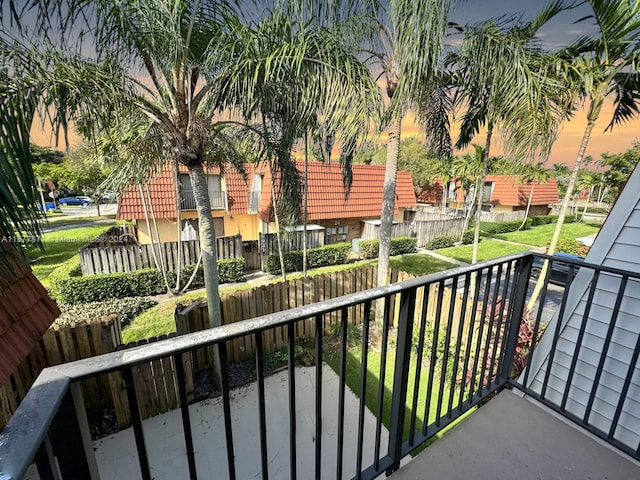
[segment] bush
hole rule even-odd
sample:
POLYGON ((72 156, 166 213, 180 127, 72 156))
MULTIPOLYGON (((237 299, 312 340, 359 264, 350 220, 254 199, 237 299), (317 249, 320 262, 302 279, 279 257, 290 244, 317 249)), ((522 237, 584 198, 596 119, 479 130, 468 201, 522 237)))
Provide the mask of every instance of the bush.
MULTIPOLYGON (((219 283, 229 283, 241 281, 244 276, 245 258, 234 258, 232 259, 226 259, 218 260, 218 279, 219 283)), ((181 267, 181 287, 187 284, 196 266, 192 264, 181 267)), ((201 264, 190 286, 191 289, 205 287, 204 276, 202 265, 201 264)), ((175 284, 175 273, 170 273, 170 283, 175 284)))
MULTIPOLYGON (((104 274, 58 280, 53 285, 51 293, 54 299, 60 303, 69 305, 130 297, 141 297, 159 294, 167 292, 161 272, 155 268, 125 273, 104 274)), ((237 281, 243 277, 244 271, 244 258, 237 259, 218 260, 218 274, 220 283, 237 281)), ((185 284, 193 273, 194 265, 186 265, 181 271, 181 285, 185 284)), ((191 287, 196 288, 204 285, 204 276, 201 266, 191 287)), ((167 276, 170 285, 175 285, 176 278, 175 273, 169 272, 167 276)))
MULTIPOLYGON (((450 247, 454 245, 455 241, 454 237, 446 236, 440 236, 434 238, 425 245, 425 248, 429 250, 435 250, 450 247)), ((473 238, 473 232, 472 235, 473 238)))
POLYGON ((83 304, 66 306, 62 308, 62 313, 55 323, 61 324, 81 322, 87 322, 97 318, 115 316, 118 318, 122 326, 126 326, 139 314, 157 304, 157 302, 149 298, 133 297, 111 300, 104 302, 92 302, 83 304))
MULTIPOLYGON (((481 222, 481 230, 486 233, 491 234, 499 234, 512 232, 517 231, 522 223, 521 219, 516 221, 498 222, 481 222)), ((522 229, 527 230, 531 228, 532 222, 531 218, 527 218, 522 229)))
MULTIPOLYGON (((351 246, 349 243, 336 243, 307 250, 307 264, 308 268, 316 268, 329 265, 343 264, 347 262, 351 246)), ((297 250, 284 253, 284 260, 285 268, 286 272, 299 271, 303 269, 303 251, 297 250)), ((266 272, 274 274, 279 274, 281 270, 279 256, 275 254, 268 257, 266 267, 266 272)))
MULTIPOLYGON (((412 253, 417 253, 417 239, 410 237, 398 237, 391 239, 390 252, 390 256, 393 256, 412 253)), ((379 253, 379 240, 360 241, 360 256, 365 259, 376 258, 379 253)))
POLYGON ((585 256, 589 250, 589 247, 585 246, 580 242, 576 240, 568 239, 560 239, 556 247, 556 252, 561 252, 568 253, 576 255, 585 256))
MULTIPOLYGON (((474 239, 474 230, 468 230, 463 234, 461 242, 464 245, 472 244, 474 239)), ((479 243, 482 239, 480 236, 479 241, 479 243)))
POLYGON ((530 217, 531 219, 531 224, 532 226, 536 226, 554 223, 557 221, 557 216, 551 215, 543 215, 541 216, 536 216, 530 217))
POLYGON ((59 281, 52 290, 52 295, 59 303, 72 304, 107 301, 108 300, 129 297, 157 295, 166 292, 161 272, 155 269, 147 269, 133 272, 123 273, 104 274, 74 278, 59 281))

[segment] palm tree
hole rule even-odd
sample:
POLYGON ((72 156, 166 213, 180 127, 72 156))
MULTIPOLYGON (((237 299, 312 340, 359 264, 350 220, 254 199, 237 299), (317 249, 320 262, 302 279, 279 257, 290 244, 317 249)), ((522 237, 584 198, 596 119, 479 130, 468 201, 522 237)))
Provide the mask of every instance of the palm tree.
MULTIPOLYGON (((458 100, 466 105, 467 109, 464 115, 457 147, 462 148, 468 145, 482 126, 486 125, 487 131, 482 178, 486 175, 487 163, 490 153, 494 128, 501 128, 505 145, 511 154, 518 158, 526 152, 548 151, 555 137, 557 123, 550 99, 553 95, 550 82, 541 73, 546 68, 547 58, 536 45, 534 38, 539 29, 563 9, 562 0, 555 0, 547 5, 532 21, 521 25, 519 21, 511 25, 504 25, 491 20, 476 27, 467 28, 460 52, 451 56, 449 60, 455 67, 455 76, 458 80, 458 100)), ((476 196, 477 203, 472 262, 476 262, 479 237, 480 217, 483 198, 481 189, 476 196)))
MULTIPOLYGON (((467 230, 473 210, 473 205, 476 205, 476 200, 479 192, 482 188, 484 177, 483 173, 486 153, 483 145, 474 144, 474 153, 468 153, 461 157, 457 157, 453 162, 453 176, 461 183, 462 187, 465 191, 465 206, 469 205, 464 224, 463 233, 467 230), (472 198, 468 201, 466 197, 471 192, 472 198)), ((476 223, 480 223, 478 219, 476 223)))
POLYGON ((521 180, 531 185, 523 221, 518 230, 522 229, 526 223, 527 218, 529 213, 533 196, 536 181, 539 184, 545 183, 551 177, 551 171, 545 168, 543 163, 528 164, 524 165, 524 171, 520 172, 521 180))
MULTIPOLYGON (((577 40, 563 52, 567 61, 563 65, 567 90, 571 92, 576 103, 584 103, 587 107, 587 122, 573 168, 570 175, 554 232, 546 253, 552 255, 555 251, 574 190, 587 146, 596 123, 600 116, 605 99, 609 96, 613 96, 614 106, 614 113, 607 130, 638 115, 638 104, 640 97, 640 74, 637 68, 638 63, 640 32, 640 3, 633 0, 588 0, 593 13, 588 18, 593 20, 597 28, 597 34, 577 40)), ((549 262, 545 262, 538 282, 529 303, 530 308, 538 298, 549 262)))

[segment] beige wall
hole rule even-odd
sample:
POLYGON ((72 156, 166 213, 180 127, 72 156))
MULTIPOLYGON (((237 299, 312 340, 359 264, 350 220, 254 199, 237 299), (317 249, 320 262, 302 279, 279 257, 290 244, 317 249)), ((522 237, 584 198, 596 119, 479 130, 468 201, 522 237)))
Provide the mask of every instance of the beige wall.
MULTIPOLYGON (((173 242, 178 241, 178 227, 173 219, 160 219, 156 221, 161 242, 173 242)), ((152 242, 148 231, 146 222, 143 220, 137 220, 138 241, 142 244, 148 244, 152 242)), ((152 222, 149 223, 153 232, 153 237, 155 240, 155 230, 152 222)))

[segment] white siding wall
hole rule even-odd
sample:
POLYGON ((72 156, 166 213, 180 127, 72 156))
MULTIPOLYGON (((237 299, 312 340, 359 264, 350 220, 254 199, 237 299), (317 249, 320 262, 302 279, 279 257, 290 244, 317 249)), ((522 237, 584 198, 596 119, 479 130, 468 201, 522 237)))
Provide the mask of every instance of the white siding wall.
MULTIPOLYGON (((609 431, 636 344, 640 336, 640 282, 631 279, 627 284, 605 360, 603 372, 598 385, 589 423, 605 432, 609 431)), ((584 416, 590 393, 594 387, 594 379, 612 317, 621 279, 615 275, 602 274, 599 279, 587 323, 573 378, 570 384, 566 410, 581 418, 584 416)), ((636 169, 625 190, 618 201, 588 255, 587 262, 640 273, 640 170, 636 169)), ((546 395, 549 400, 560 405, 567 385, 568 375, 580 328, 583 320, 593 273, 581 270, 576 277, 572 286, 561 328, 556 351, 551 370, 546 395)), ((614 438, 636 449, 640 441, 640 369, 635 365, 630 389, 623 403, 623 409, 614 438)), ((557 317, 550 324, 541 342, 531 366, 530 386, 540 393, 548 366, 549 354, 557 321, 557 317)))

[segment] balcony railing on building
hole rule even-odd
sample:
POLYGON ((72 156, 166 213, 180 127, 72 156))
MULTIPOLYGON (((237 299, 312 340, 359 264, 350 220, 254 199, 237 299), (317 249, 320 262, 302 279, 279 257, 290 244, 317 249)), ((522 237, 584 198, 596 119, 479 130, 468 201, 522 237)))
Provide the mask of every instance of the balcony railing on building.
MULTIPOLYGON (((208 191, 212 211, 213 210, 227 210, 227 198, 226 191, 222 190, 210 190, 208 191)), ((182 211, 196 210, 196 203, 193 191, 183 190, 180 204, 182 211)))
MULTIPOLYGON (((115 353, 45 369, 0 436, 0 479, 21 478, 30 462, 35 462, 43 478, 53 478, 58 469, 64 478, 99 478, 84 405, 82 381, 106 374, 120 373, 130 410, 141 478, 153 478, 141 414, 133 368, 163 358, 175 365, 175 381, 179 389, 183 437, 180 458, 186 458, 183 478, 198 478, 197 456, 207 455, 207 444, 195 441, 185 387, 184 367, 209 346, 217 345, 221 376, 220 392, 224 427, 220 433, 226 446, 226 464, 219 466, 221 477, 239 478, 238 469, 248 457, 260 458, 262 478, 269 478, 272 428, 287 429, 288 478, 344 478, 371 479, 399 469, 401 460, 418 449, 452 423, 505 388, 517 388, 636 459, 640 458, 639 446, 618 435, 621 414, 640 355, 640 337, 614 404, 615 414, 606 426, 594 414, 594 400, 602 379, 607 349, 597 353, 601 358, 586 389, 592 393, 580 417, 571 413, 567 401, 573 369, 584 351, 583 334, 591 328, 589 317, 596 288, 604 278, 618 282, 619 288, 610 295, 614 326, 627 284, 640 279, 637 274, 588 264, 570 265, 558 313, 562 317, 576 271, 591 273, 586 285, 591 293, 581 309, 585 317, 576 336, 574 351, 558 346, 559 321, 552 334, 551 350, 538 349, 548 291, 546 281, 536 311, 525 310, 535 255, 526 253, 464 267, 300 307, 115 353), (255 361, 257 422, 251 435, 239 430, 232 414, 234 399, 229 386, 229 347, 240 342, 255 361), (298 401, 296 395, 296 348, 306 344, 313 361, 314 404, 309 415, 313 425, 313 461, 300 467, 298 401), (286 378, 276 399, 265 392, 265 360, 270 350, 287 353, 286 378), (561 347, 571 361, 562 367, 570 377, 559 399, 555 375, 531 373, 524 367, 545 361, 555 370, 554 358, 561 347), (334 362, 339 380, 337 397, 323 397, 325 371, 323 360, 334 362), (267 400, 288 403, 289 416, 275 421, 268 416, 267 400), (328 445, 323 425, 330 404, 335 407, 336 428, 328 445), (345 402, 347 384, 358 398, 357 406, 348 411, 345 402), (346 420, 356 420, 355 438, 347 439, 346 420), (322 457, 335 457, 334 471, 323 470, 322 457), (383 318, 374 319, 374 303, 382 303, 383 318), (365 416, 373 414, 374 428, 365 432, 365 416), (256 438, 255 451, 240 451, 250 440, 256 438), (353 341, 354 325, 360 325, 360 340, 353 341), (531 344, 523 345, 523 331, 527 333, 531 344), (541 350, 544 360, 535 356, 541 350), (379 335, 372 333, 374 323, 379 335)), ((499 425, 486 435, 499 435, 499 425)), ((605 337, 611 340, 612 326, 605 337)))

